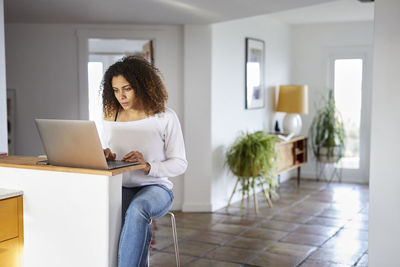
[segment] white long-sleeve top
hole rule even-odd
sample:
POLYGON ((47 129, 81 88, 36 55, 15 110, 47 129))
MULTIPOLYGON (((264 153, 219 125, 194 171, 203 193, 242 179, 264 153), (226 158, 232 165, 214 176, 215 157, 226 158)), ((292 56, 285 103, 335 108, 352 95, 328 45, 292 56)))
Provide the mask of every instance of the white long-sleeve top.
POLYGON ((103 145, 110 148, 113 153, 116 153, 116 159, 121 159, 123 156, 132 151, 138 151, 142 153, 145 159, 151 166, 150 171, 147 175, 141 170, 131 171, 123 173, 123 186, 128 187, 134 187, 152 184, 161 184, 172 190, 173 184, 168 178, 177 176, 185 172, 187 165, 183 136, 179 120, 175 112, 171 108, 166 108, 165 112, 153 115, 153 116, 137 121, 122 122, 108 121, 104 120, 103 127, 103 145))

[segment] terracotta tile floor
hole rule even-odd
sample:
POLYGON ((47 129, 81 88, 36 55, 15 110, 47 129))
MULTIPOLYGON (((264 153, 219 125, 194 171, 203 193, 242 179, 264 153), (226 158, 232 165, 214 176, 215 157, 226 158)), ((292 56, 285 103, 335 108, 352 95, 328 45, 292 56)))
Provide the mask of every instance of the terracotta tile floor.
MULTIPOLYGON (((302 180, 299 189, 294 179, 281 184, 279 191, 280 198, 274 201, 274 207, 268 208, 262 194, 258 194, 259 214, 254 214, 253 199, 244 203, 244 209, 240 211, 240 203, 233 203, 228 211, 224 208, 212 213, 190 213, 174 212, 176 219, 180 253, 181 265, 185 267, 213 266, 217 267, 262 266, 300 266, 304 267, 315 266, 368 266, 368 223, 369 189, 367 185, 339 183, 328 183, 302 180)), ((151 252, 150 266, 176 266, 169 215, 155 220, 154 240, 155 244, 151 252)))

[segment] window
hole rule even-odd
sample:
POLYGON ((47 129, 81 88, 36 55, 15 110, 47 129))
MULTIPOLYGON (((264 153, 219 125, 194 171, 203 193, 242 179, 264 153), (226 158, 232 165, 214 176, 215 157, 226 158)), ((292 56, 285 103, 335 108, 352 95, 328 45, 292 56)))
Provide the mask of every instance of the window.
POLYGON ((102 106, 101 83, 105 70, 112 64, 123 57, 123 54, 117 54, 115 55, 89 55, 88 70, 88 83, 89 91, 88 89, 89 103, 89 120, 95 121, 98 132, 101 136, 102 130, 103 111, 102 106))
POLYGON ((101 93, 100 90, 100 86, 103 74, 103 62, 88 62, 88 75, 89 97, 89 120, 95 121, 97 127, 100 132, 100 128, 102 124, 101 122, 103 118, 102 103, 101 93))
POLYGON ((334 59, 334 88, 336 105, 342 116, 346 132, 344 157, 341 161, 342 167, 352 169, 358 169, 360 165, 360 127, 361 113, 363 70, 363 60, 359 58, 353 59, 334 59))

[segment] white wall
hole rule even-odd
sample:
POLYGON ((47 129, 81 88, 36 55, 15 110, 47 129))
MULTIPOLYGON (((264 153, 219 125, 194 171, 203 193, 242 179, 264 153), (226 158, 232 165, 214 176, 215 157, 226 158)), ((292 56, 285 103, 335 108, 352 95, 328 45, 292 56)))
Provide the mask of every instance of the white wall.
POLYGON ((6 83, 5 60, 4 27, 4 7, 3 0, 0 0, 0 153, 8 153, 8 145, 7 122, 7 113, 6 92, 6 83))
POLYGON ((77 29, 112 30, 128 30, 167 31, 171 37, 167 47, 162 47, 155 52, 157 64, 163 73, 170 98, 169 105, 176 110, 179 116, 183 118, 182 78, 180 74, 182 67, 181 45, 182 41, 182 28, 178 26, 132 26, 122 25, 118 26, 96 25, 28 24, 6 24, 6 44, 7 68, 8 72, 7 81, 8 88, 15 88, 17 96, 16 154, 27 155, 36 155, 43 152, 39 137, 33 122, 34 117, 69 119, 78 119, 78 108, 79 104, 78 93, 78 46, 76 33, 77 29))
POLYGON ((227 147, 231 144, 241 131, 270 130, 272 125, 271 115, 274 95, 272 87, 289 81, 290 73, 290 27, 264 16, 250 18, 204 26, 185 25, 185 64, 185 130, 187 134, 186 145, 189 162, 188 170, 185 175, 185 203, 183 207, 183 211, 213 211, 226 205, 236 179, 224 169, 225 152, 227 147), (266 45, 266 58, 265 79, 267 91, 265 98, 265 108, 252 110, 245 110, 244 104, 245 94, 244 82, 245 60, 245 37, 251 37, 264 40, 266 45))
POLYGON ((396 0, 380 0, 375 2, 374 54, 373 89, 371 152, 370 185, 369 248, 369 265, 373 267, 386 266, 399 266, 399 259, 398 255, 400 231, 400 210, 398 206, 400 202, 400 196, 399 192, 400 184, 399 174, 400 170, 398 151, 400 150, 399 136, 400 128, 399 124, 400 104, 399 71, 400 53, 399 49, 400 45, 400 2, 396 0))
POLYGON ((211 199, 211 166, 212 162, 211 149, 211 61, 212 54, 211 49, 211 29, 209 25, 185 25, 184 30, 184 117, 185 124, 184 129, 186 134, 185 139, 187 158, 189 163, 188 168, 185 174, 184 191, 184 200, 183 211, 210 211, 212 206, 211 199))
MULTIPOLYGON (((85 119, 89 117, 79 117, 79 94, 81 93, 79 88, 78 43, 77 31, 96 31, 101 33, 106 32, 101 37, 106 38, 109 32, 122 32, 137 33, 141 36, 145 35, 146 39, 152 39, 151 36, 166 36, 155 43, 155 62, 163 74, 169 97, 168 105, 175 110, 183 123, 183 84, 182 71, 183 57, 182 53, 183 31, 182 26, 150 25, 92 25, 50 24, 12 24, 5 24, 5 33, 7 64, 7 87, 16 89, 17 106, 16 119, 16 155, 36 155, 44 153, 33 119, 36 118, 85 119)), ((174 208, 182 206, 183 177, 173 178, 175 198, 174 208)), ((5 123, 0 123, 0 127, 4 127, 5 123)))
MULTIPOLYGON (((367 69, 365 73, 366 82, 363 86, 363 97, 366 97, 365 101, 363 123, 361 131, 369 131, 371 93, 372 81, 370 80, 372 63, 371 56, 373 37, 373 22, 367 22, 332 23, 314 24, 294 25, 292 29, 292 71, 291 82, 297 84, 308 84, 309 88, 309 114, 302 114, 303 125, 301 134, 307 136, 311 122, 322 97, 327 95, 329 86, 328 81, 328 58, 334 53, 362 53, 366 54, 367 69)), ((343 172, 344 180, 362 182, 368 182, 369 158, 366 159, 367 166, 362 166, 361 177, 355 177, 353 173, 343 172)), ((302 177, 315 178, 315 160, 310 150, 309 157, 309 163, 302 167, 302 177)), ((362 157, 368 152, 369 144, 369 139, 362 140, 361 147, 363 151, 362 157)))
MULTIPOLYGON (((290 26, 265 16, 259 16, 215 24, 212 25, 212 98, 211 102, 212 148, 212 181, 211 185, 213 210, 226 206, 235 183, 236 178, 224 168, 225 154, 227 147, 231 145, 241 132, 261 130, 268 132, 273 130, 274 108, 274 88, 280 84, 287 84, 290 80, 290 61, 291 31, 290 26), (245 110, 245 37, 261 39, 265 42, 265 108, 245 110)), ((240 193, 235 195, 236 199, 242 198, 240 193)))
POLYGON ((6 24, 5 31, 7 66, 7 87, 16 89, 16 110, 15 153, 19 155, 36 155, 44 153, 34 122, 34 118, 47 118, 78 119, 78 99, 77 44, 74 27, 69 25, 42 25, 20 24, 6 24))
MULTIPOLYGON (((236 179, 223 168, 224 156, 227 147, 231 144, 241 131, 271 130, 274 120, 280 116, 273 112, 274 93, 273 86, 295 82, 302 83, 303 79, 308 80, 320 74, 322 59, 319 50, 326 44, 336 44, 337 39, 351 37, 353 33, 342 34, 343 26, 332 26, 333 34, 325 34, 326 26, 303 26, 294 29, 293 41, 291 27, 265 16, 249 18, 210 25, 186 25, 183 30, 178 26, 78 25, 6 24, 7 69, 8 87, 17 89, 17 154, 34 155, 43 153, 38 135, 33 123, 34 117, 79 119, 78 52, 76 29, 129 31, 133 29, 145 32, 158 30, 165 31, 170 38, 165 46, 156 46, 156 61, 164 75, 170 97, 169 105, 176 110, 181 120, 184 132, 189 165, 183 182, 181 178, 174 178, 175 208, 183 207, 183 211, 211 211, 226 205, 236 179), (265 80, 266 84, 265 109, 244 110, 244 81, 245 37, 254 37, 265 41, 266 55, 265 80), (291 58, 295 58, 295 63, 309 60, 314 63, 306 66, 313 69, 304 75, 305 67, 291 67, 291 58), (319 39, 298 37, 301 32, 307 36, 315 35, 316 29, 322 35, 319 39), (301 57, 301 50, 317 57, 301 57), (296 46, 291 57, 291 43, 296 46), (308 47, 313 40, 318 46, 308 47)), ((307 84, 320 88, 324 87, 324 82, 318 80, 307 84)), ((361 23, 360 29, 368 32, 368 27, 361 23)), ((353 42, 359 44, 360 39, 355 37, 353 42)), ((292 174, 287 173, 282 180, 292 174)))

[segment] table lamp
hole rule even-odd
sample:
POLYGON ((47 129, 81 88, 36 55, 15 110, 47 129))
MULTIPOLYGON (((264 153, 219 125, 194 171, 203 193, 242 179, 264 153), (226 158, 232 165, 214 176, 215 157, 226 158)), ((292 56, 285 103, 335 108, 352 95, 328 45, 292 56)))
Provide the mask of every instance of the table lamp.
POLYGON ((302 123, 301 118, 299 114, 308 114, 308 89, 307 85, 281 85, 279 88, 279 94, 278 103, 276 111, 283 112, 287 112, 283 120, 283 131, 288 134, 292 133, 296 135, 300 134, 302 123))

